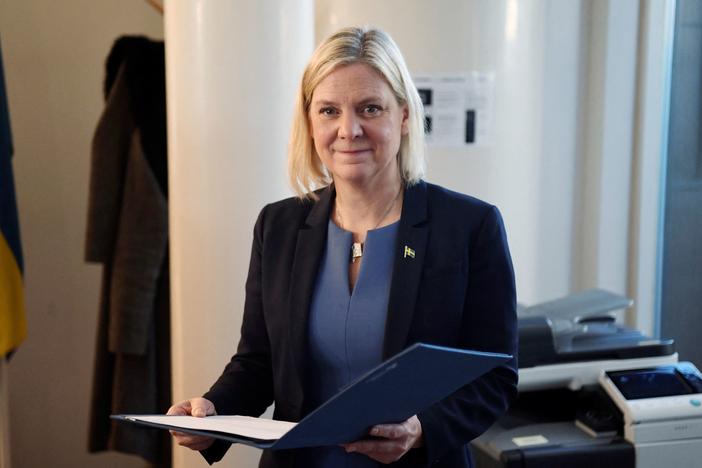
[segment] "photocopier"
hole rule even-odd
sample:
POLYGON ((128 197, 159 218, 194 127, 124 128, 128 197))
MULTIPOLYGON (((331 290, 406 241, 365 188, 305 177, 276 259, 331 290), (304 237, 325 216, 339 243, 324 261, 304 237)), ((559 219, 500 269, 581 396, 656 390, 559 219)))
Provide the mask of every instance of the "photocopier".
POLYGON ((629 298, 598 289, 592 289, 519 310, 519 398, 506 414, 485 433, 470 444, 477 468, 629 468, 645 468, 702 467, 702 373, 690 362, 679 362, 672 339, 652 339, 638 331, 615 323, 614 313, 632 306, 629 298))

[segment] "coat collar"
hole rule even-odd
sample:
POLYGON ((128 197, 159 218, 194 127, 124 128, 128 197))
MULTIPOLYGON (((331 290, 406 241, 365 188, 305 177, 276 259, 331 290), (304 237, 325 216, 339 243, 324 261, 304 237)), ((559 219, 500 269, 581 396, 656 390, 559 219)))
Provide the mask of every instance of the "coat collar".
MULTIPOLYGON (((309 311, 320 262, 324 253, 330 212, 335 192, 332 184, 318 192, 319 198, 312 206, 303 224, 298 231, 290 284, 289 299, 289 321, 290 347, 298 377, 300 395, 305 395, 304 388, 306 380, 307 364, 309 359, 307 354, 308 344, 308 327, 309 311)), ((304 401, 301 401, 300 408, 304 407, 304 401)))
POLYGON ((398 233, 386 324, 383 351, 383 359, 387 359, 405 348, 413 317, 425 255, 429 231, 428 224, 427 186, 423 180, 405 189, 401 218, 398 233))
POLYGON ((326 226, 331 212, 332 203, 336 196, 334 184, 332 184, 316 192, 319 198, 313 205, 305 221, 306 227, 315 227, 322 224, 326 226))

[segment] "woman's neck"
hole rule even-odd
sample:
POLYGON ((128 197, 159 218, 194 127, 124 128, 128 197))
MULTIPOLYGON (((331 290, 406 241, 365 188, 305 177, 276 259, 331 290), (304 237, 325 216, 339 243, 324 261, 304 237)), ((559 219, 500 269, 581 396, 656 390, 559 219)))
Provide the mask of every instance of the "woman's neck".
POLYGON ((353 233, 355 242, 364 242, 367 231, 388 225, 398 220, 401 214, 403 193, 401 180, 398 175, 397 180, 372 188, 357 187, 350 184, 335 184, 336 196, 335 204, 332 214, 332 219, 342 228, 353 233))

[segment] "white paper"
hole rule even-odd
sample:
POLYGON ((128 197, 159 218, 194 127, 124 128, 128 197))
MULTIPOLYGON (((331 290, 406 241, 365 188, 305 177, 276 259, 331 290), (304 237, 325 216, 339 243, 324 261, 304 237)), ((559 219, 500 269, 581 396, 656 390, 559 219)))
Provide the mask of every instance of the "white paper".
POLYGON ((540 445, 548 443, 548 439, 542 435, 534 435, 530 436, 517 437, 512 438, 513 443, 519 447, 527 447, 535 445, 540 445))
POLYGON ((491 144, 494 100, 494 72, 489 72, 471 71, 473 72, 423 74, 412 77, 421 95, 429 129, 427 133, 427 142, 429 146, 448 147, 485 146, 491 144))
POLYGON ((125 417, 128 419, 198 430, 215 431, 267 441, 277 440, 294 427, 297 423, 291 422, 242 416, 210 416, 202 418, 190 416, 173 416, 132 415, 125 417))

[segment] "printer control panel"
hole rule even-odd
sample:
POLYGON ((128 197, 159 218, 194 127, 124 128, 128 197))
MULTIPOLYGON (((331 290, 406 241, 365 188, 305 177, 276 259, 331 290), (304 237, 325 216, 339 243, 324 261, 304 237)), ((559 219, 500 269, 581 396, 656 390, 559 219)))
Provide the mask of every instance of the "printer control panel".
POLYGON ((630 424, 676 419, 697 418, 702 417, 702 374, 694 365, 688 362, 682 362, 672 365, 667 365, 650 368, 608 372, 603 372, 599 382, 624 414, 625 421, 630 424))

